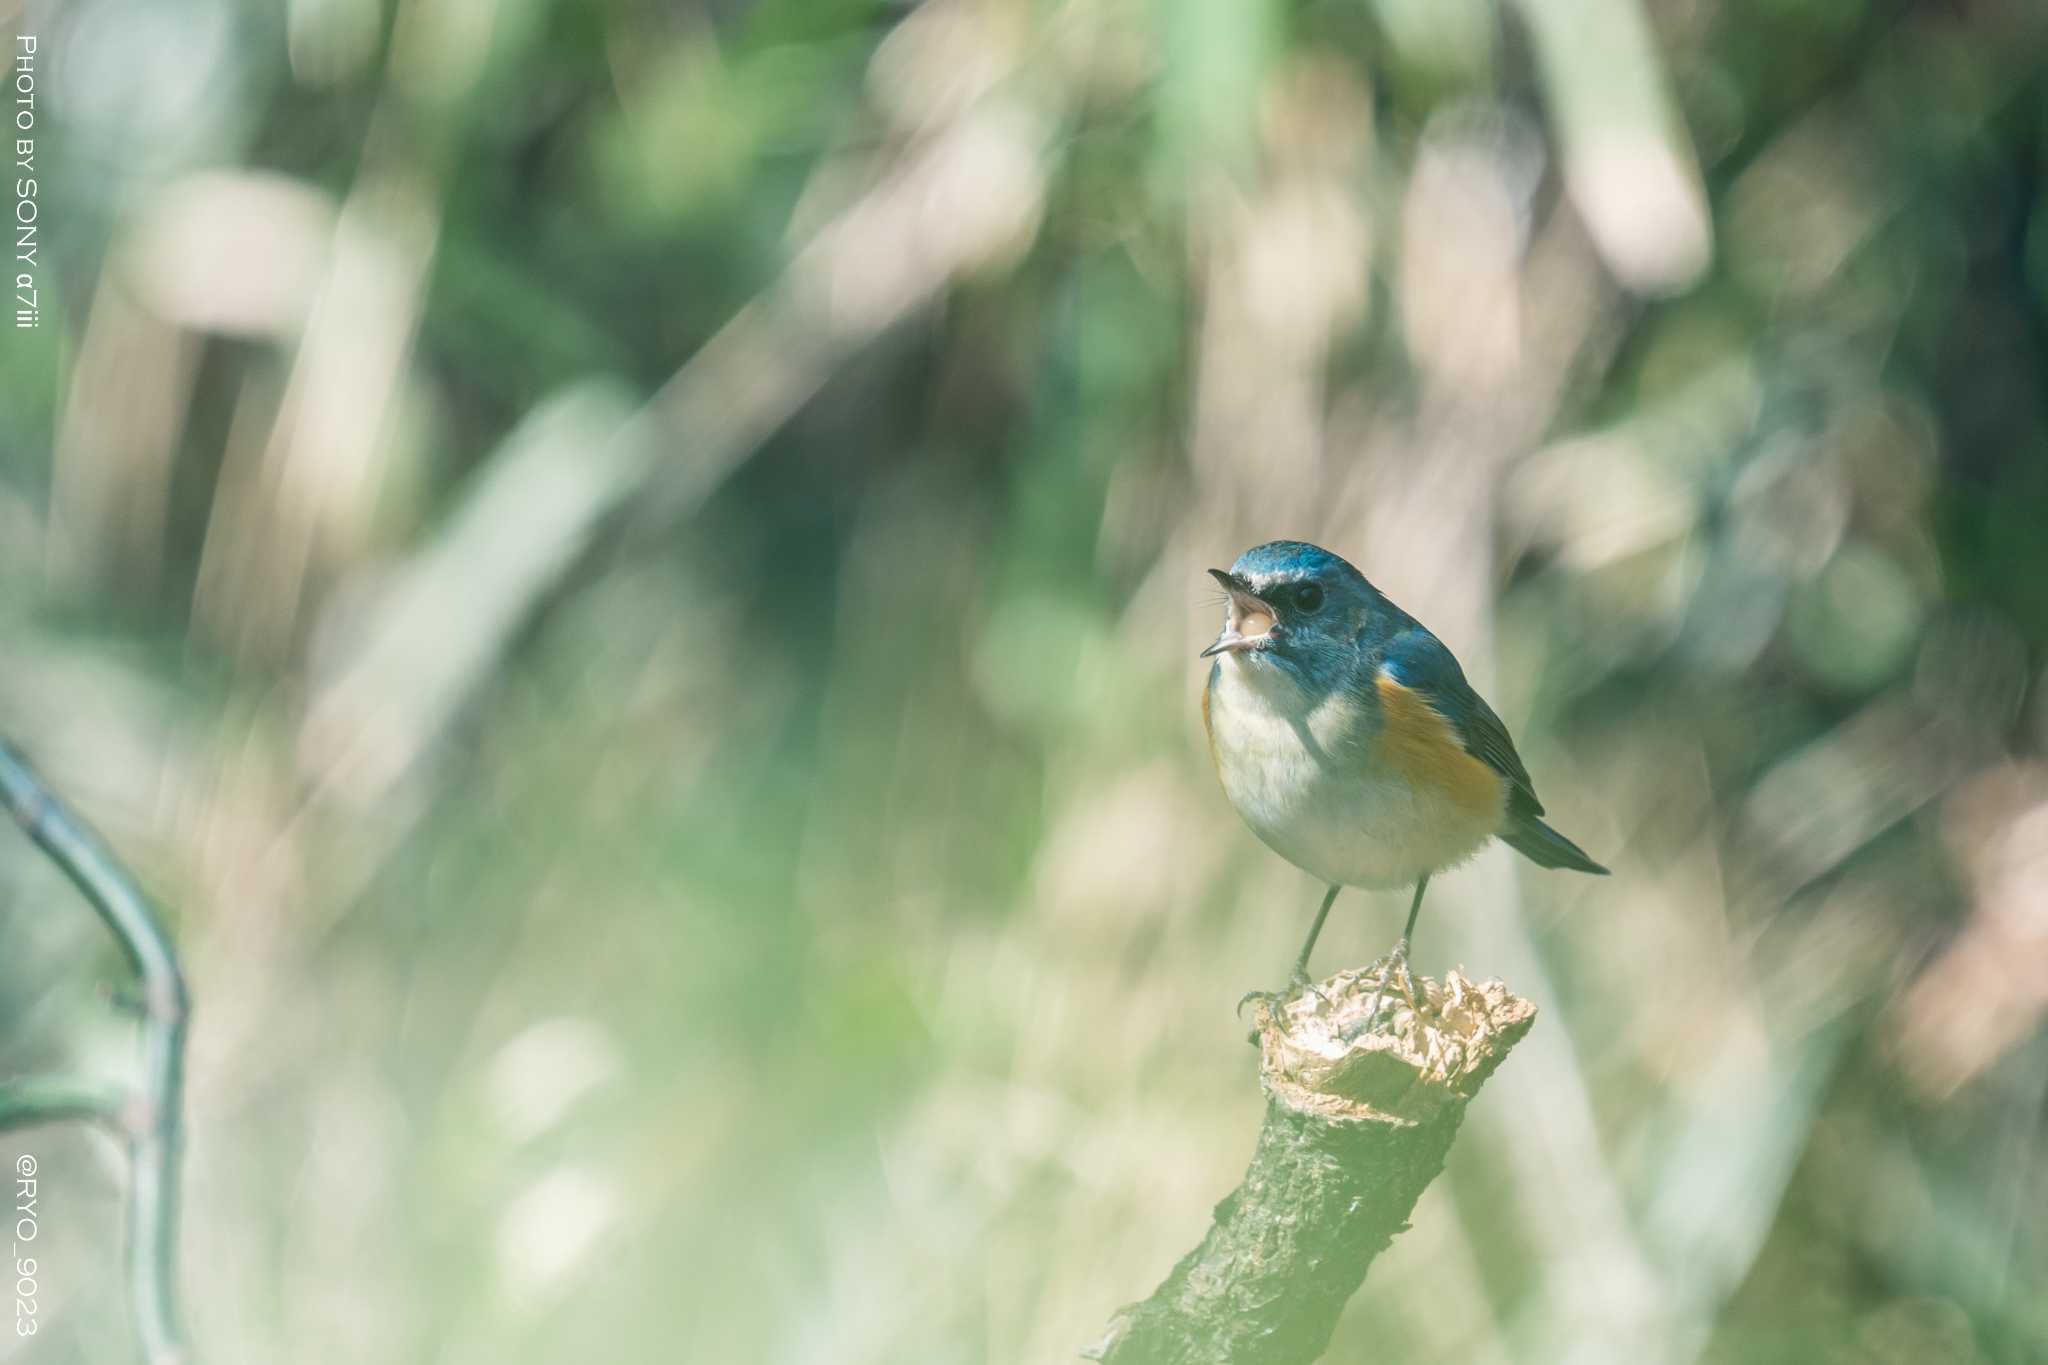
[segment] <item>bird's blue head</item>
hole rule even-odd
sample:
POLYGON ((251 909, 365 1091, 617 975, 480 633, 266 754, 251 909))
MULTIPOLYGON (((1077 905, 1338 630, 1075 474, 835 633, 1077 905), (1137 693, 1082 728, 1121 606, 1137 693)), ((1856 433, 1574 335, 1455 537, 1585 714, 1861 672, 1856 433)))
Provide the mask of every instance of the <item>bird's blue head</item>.
POLYGON ((1226 622, 1216 641, 1201 656, 1232 654, 1255 671, 1273 667, 1310 692, 1318 695, 1344 683, 1352 675, 1360 648, 1392 609, 1386 599, 1345 559, 1314 545, 1297 541, 1274 541, 1254 547, 1240 556, 1229 570, 1208 570, 1227 593, 1226 622))

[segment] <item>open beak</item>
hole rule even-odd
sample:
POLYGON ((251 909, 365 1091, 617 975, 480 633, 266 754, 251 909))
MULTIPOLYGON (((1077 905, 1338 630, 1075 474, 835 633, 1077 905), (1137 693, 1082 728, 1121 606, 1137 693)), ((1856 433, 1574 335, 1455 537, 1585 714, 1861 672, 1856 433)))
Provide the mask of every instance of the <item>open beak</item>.
POLYGON ((1227 652, 1242 652, 1260 649, 1268 643, 1276 618, 1273 608, 1251 591, 1244 581, 1226 571, 1211 568, 1210 573, 1225 590, 1229 598, 1229 613, 1222 631, 1214 642, 1198 656, 1204 658, 1227 652))

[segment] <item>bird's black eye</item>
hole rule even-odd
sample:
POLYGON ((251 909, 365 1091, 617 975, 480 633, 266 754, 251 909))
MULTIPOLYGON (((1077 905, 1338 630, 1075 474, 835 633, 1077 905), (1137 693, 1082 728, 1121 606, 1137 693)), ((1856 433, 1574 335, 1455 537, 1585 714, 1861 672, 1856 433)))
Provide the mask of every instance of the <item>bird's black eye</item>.
POLYGON ((1297 587, 1294 593, 1294 603, 1297 610, 1303 613, 1313 613, 1321 609, 1325 600, 1324 590, 1315 582, 1307 582, 1297 587))

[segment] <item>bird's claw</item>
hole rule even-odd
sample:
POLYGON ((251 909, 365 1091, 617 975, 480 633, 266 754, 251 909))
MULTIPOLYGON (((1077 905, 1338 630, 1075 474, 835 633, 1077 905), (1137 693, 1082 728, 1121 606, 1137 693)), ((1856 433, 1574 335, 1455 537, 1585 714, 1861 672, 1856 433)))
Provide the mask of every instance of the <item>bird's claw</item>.
POLYGON ((1283 996, 1279 993, 1256 990, 1245 992, 1236 1005, 1234 1013, 1241 1019, 1246 1005, 1255 1001, 1263 1003, 1270 1009, 1276 1008, 1283 996))
POLYGON ((1389 984, 1397 985, 1402 999, 1412 1014, 1420 1013, 1414 980, 1407 963, 1409 946, 1405 937, 1400 939, 1388 953, 1369 967, 1366 975, 1375 979, 1374 991, 1368 1002, 1364 1017, 1367 1021, 1376 1020, 1383 1006, 1389 984))
MULTIPOLYGON (((1267 991, 1255 990, 1246 992, 1237 1003, 1235 1012, 1240 1019, 1246 1005, 1256 1001, 1264 1004, 1272 1015, 1278 1016, 1285 1004, 1305 992, 1313 995, 1326 1005, 1331 1003, 1305 972, 1296 971, 1290 978, 1288 985, 1280 991, 1267 991)), ((1256 1042, 1257 1035, 1255 1030, 1249 1037, 1256 1042)))

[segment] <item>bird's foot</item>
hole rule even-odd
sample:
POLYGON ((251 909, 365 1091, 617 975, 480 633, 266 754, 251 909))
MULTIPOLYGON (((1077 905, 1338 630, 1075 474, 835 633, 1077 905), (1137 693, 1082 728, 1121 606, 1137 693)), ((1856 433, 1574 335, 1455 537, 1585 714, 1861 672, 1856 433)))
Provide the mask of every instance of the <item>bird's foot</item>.
POLYGON ((1407 938, 1400 938, 1389 952, 1370 966, 1362 978, 1373 980, 1373 994, 1369 999, 1363 1019, 1374 1022, 1386 1005, 1389 988, 1396 989, 1412 1015, 1420 1012, 1414 980, 1408 965, 1409 944, 1407 938))
MULTIPOLYGON (((1305 971, 1298 970, 1291 976, 1286 988, 1272 992, 1255 990, 1245 993, 1237 1003, 1236 1012, 1241 1019, 1245 1006, 1254 1002, 1262 1003, 1271 1015, 1277 1018, 1286 1004, 1306 992, 1315 996, 1325 1004, 1332 1003, 1315 985, 1305 971)), ((1255 1028, 1248 1036, 1248 1041, 1257 1042, 1258 1034, 1255 1028)))

